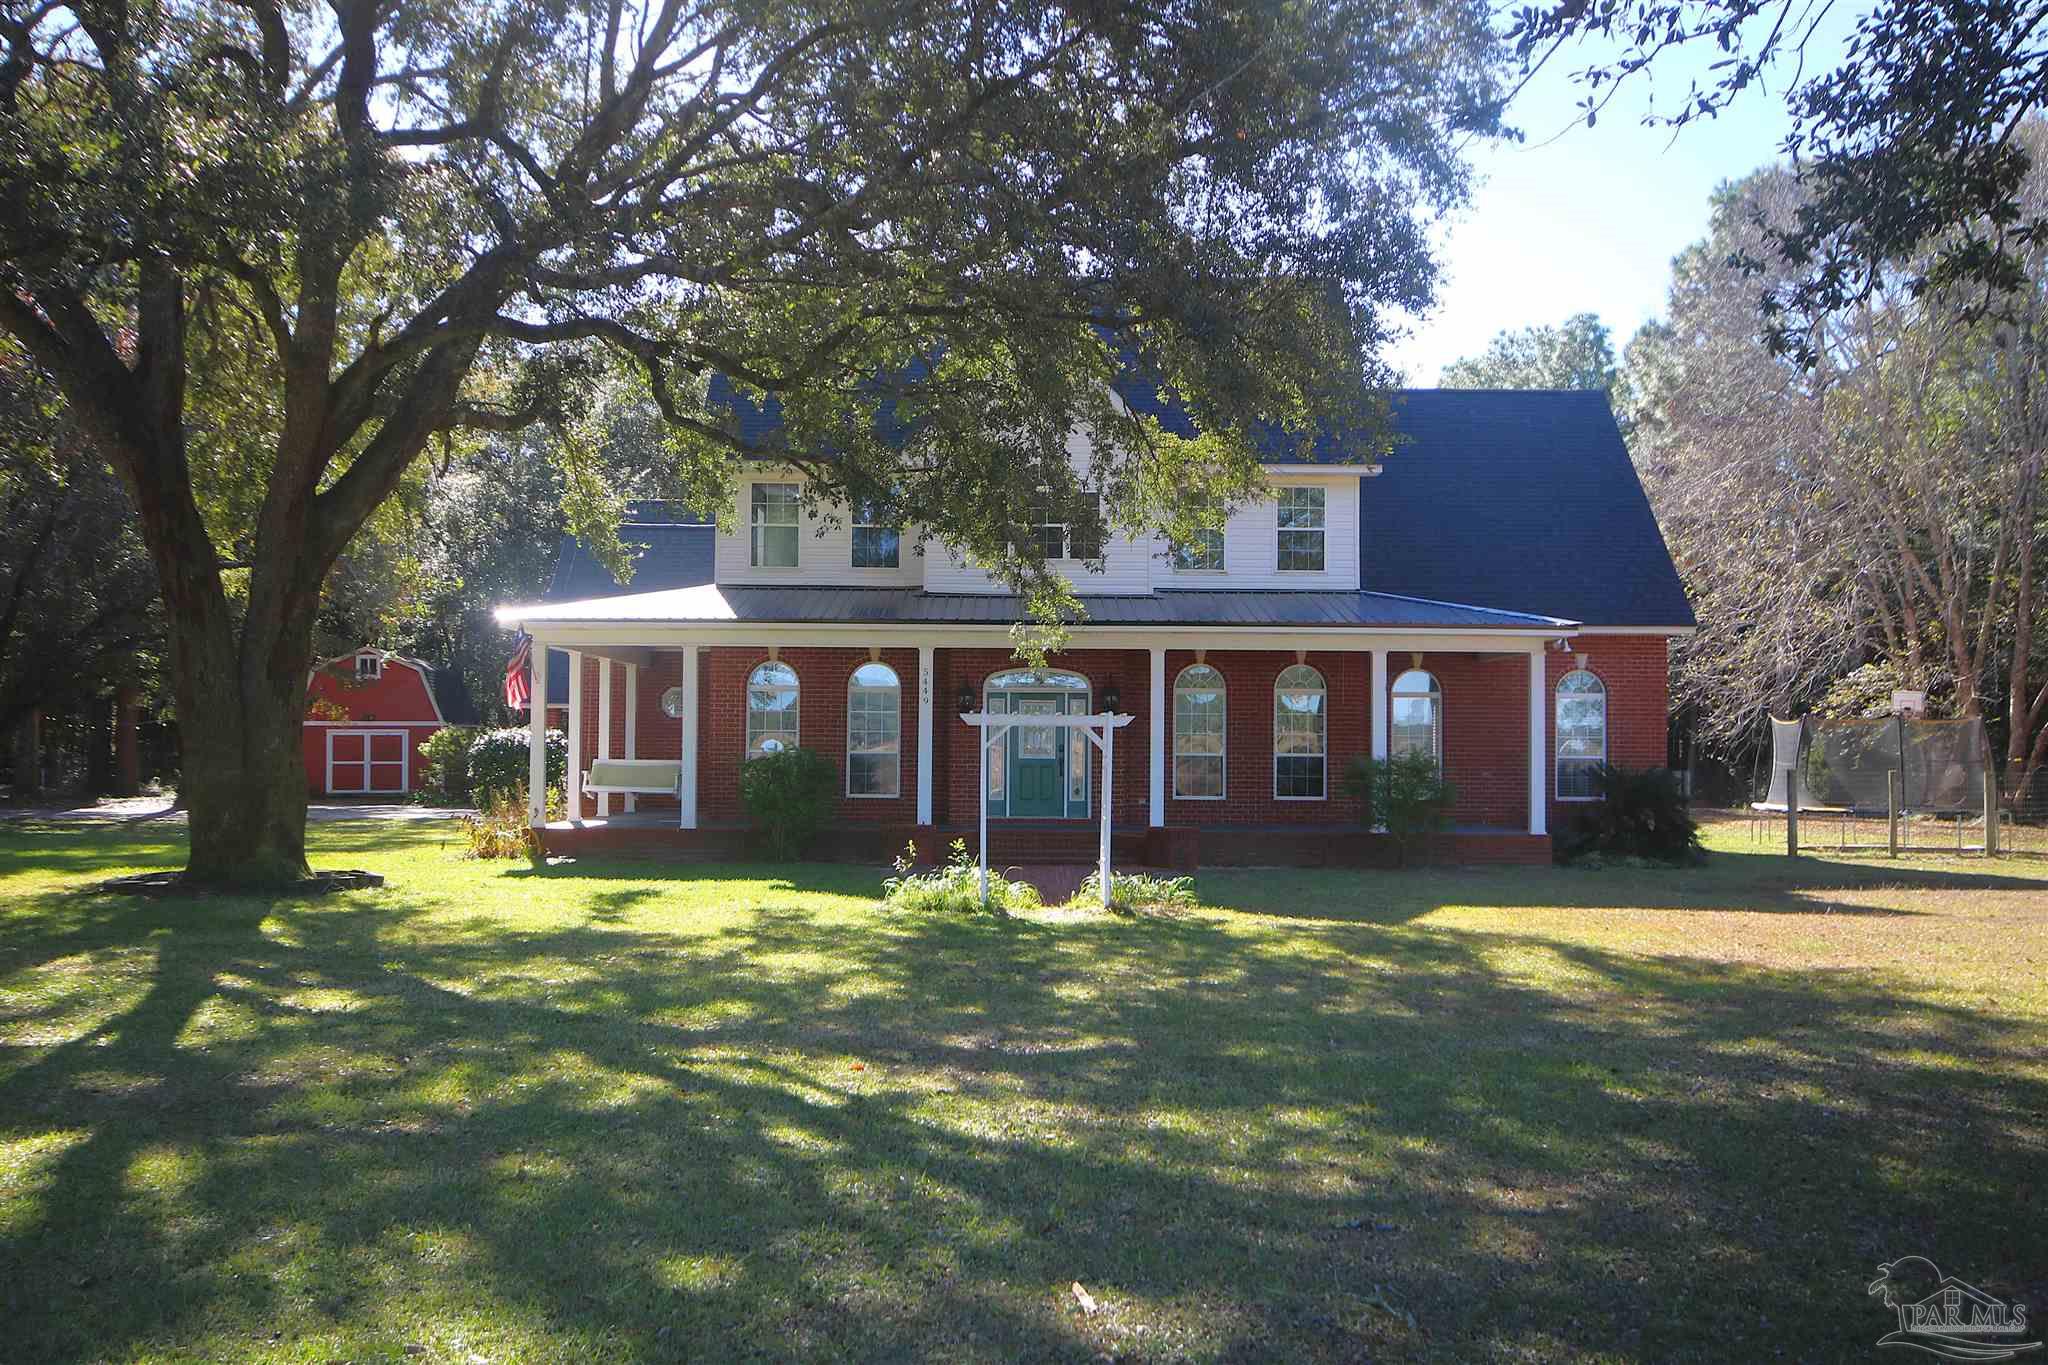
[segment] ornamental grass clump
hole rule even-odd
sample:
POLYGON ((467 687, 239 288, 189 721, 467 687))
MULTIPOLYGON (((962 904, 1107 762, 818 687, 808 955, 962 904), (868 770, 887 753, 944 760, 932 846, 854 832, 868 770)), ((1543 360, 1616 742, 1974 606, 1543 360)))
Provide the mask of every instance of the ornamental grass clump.
MULTIPOLYGON (((1197 903, 1192 877, 1159 878, 1143 873, 1120 873, 1111 869, 1109 906, 1112 911, 1130 913, 1192 910, 1197 903)), ((1096 907, 1102 904, 1100 873, 1091 872, 1069 903, 1077 906, 1096 907)))
MULTIPOLYGON (((916 846, 909 843, 893 863, 896 874, 884 880, 885 906, 890 909, 943 913, 979 913, 983 907, 977 861, 969 854, 964 838, 951 843, 947 862, 925 872, 915 872, 916 846)), ((1040 908, 1041 899, 1035 887, 1027 882, 1009 879, 993 868, 989 869, 987 909, 996 914, 1040 908)))
MULTIPOLYGON (((544 852, 537 833, 530 825, 525 789, 517 788, 498 792, 474 815, 461 817, 460 822, 468 843, 467 856, 476 859, 490 859, 526 857, 536 862, 542 859, 544 852)), ((562 818, 567 810, 560 790, 549 789, 546 818, 551 820, 562 818)))

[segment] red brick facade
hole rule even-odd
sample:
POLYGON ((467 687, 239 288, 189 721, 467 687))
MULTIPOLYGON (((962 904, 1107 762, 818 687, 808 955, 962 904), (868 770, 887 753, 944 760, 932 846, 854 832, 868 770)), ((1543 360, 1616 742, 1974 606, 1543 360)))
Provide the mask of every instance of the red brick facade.
MULTIPOLYGON (((1305 660, 1326 679, 1327 794, 1324 800, 1279 800, 1274 797, 1272 750, 1275 680, 1297 660, 1294 652, 1206 650, 1202 659, 1222 673, 1226 684, 1226 792, 1221 800, 1176 799, 1172 794, 1172 693, 1180 671, 1197 661, 1193 649, 1166 651, 1167 824, 1174 827, 1329 826, 1360 822, 1359 803, 1341 790, 1346 766, 1370 749, 1370 655, 1361 651, 1309 651, 1305 660)), ((1457 825, 1526 831, 1528 792, 1528 664, 1522 654, 1402 653, 1388 656, 1388 683, 1417 666, 1435 675, 1442 697, 1445 771, 1458 790, 1457 825)), ((1655 635, 1589 635, 1545 656, 1548 688, 1582 663, 1607 686, 1609 758, 1628 767, 1659 766, 1666 757, 1667 641, 1655 635)), ((757 648, 707 648, 700 652, 698 819, 707 824, 742 821, 738 779, 745 748, 745 679, 768 655, 757 648)), ((966 688, 978 703, 990 675, 1019 666, 1006 650, 939 648, 935 656, 933 821, 940 827, 973 825, 979 767, 974 732, 957 720, 958 695, 966 688)), ((1119 827, 1144 827, 1149 817, 1150 669, 1142 650, 1075 650, 1055 657, 1050 666, 1088 678, 1096 706, 1111 685, 1133 722, 1117 734, 1113 822, 1119 827)), ((848 681, 869 656, 867 649, 795 647, 777 653, 799 675, 799 741, 844 767, 848 681)), ((917 822, 917 651, 887 648, 879 656, 900 679, 902 758, 897 798, 840 798, 839 816, 844 823, 909 828, 917 822)), ((638 757, 675 759, 680 753, 680 723, 661 713, 660 695, 681 682, 681 654, 658 650, 639 680, 638 757)), ((583 761, 597 754, 599 660, 583 659, 583 761)), ((625 667, 612 666, 611 756, 625 752, 625 667)), ((1547 732, 1543 749, 1550 829, 1572 819, 1580 805, 1556 800, 1555 769, 1547 732)), ((641 797, 639 809, 674 809, 669 798, 641 797)), ((1099 792, 1100 756, 1091 749, 1090 791, 1099 792)), ((585 815, 595 815, 595 799, 586 798, 585 815)), ((1546 698, 1546 730, 1555 711, 1546 698)))

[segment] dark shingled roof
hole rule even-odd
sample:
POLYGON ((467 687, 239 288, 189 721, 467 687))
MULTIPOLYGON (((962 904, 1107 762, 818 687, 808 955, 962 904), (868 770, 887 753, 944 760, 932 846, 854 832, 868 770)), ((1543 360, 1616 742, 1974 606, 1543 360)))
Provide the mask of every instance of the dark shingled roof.
MULTIPOLYGON (((1406 390, 1393 395, 1394 420, 1403 438, 1379 476, 1361 483, 1361 586, 1366 592, 1420 600, 1437 609, 1453 604, 1609 626, 1680 627, 1693 625, 1693 615, 1604 396, 1594 391, 1406 390)), ((566 535, 546 602, 561 602, 681 588, 713 582, 713 527, 658 504, 636 504, 621 536, 638 550, 633 580, 623 587, 578 543, 566 535)), ((1386 604, 1329 606, 1332 593, 1163 592, 1149 609, 1174 622, 1249 620, 1266 612, 1246 605, 1269 598, 1300 599, 1283 610, 1332 623, 1360 614, 1379 619, 1386 604), (1205 608, 1238 616, 1197 617, 1205 608)), ((810 609, 836 613, 841 603, 879 600, 823 588, 810 609)), ((887 619, 966 620, 936 601, 887 619)), ((1131 622, 1131 599, 1098 598, 1107 619, 1131 622)), ((757 423, 754 439, 772 428, 772 413, 740 405, 741 424, 757 423)), ((566 663, 550 652, 550 696, 566 686, 566 663)), ((973 611, 1011 609, 1012 599, 989 596, 973 611)))
POLYGON ((453 667, 435 667, 430 670, 430 684, 443 718, 447 724, 457 726, 473 726, 479 724, 481 719, 460 670, 453 667))
POLYGON ((1384 473, 1361 488, 1362 588, 1509 610, 1553 614, 1594 626, 1691 626, 1695 618, 1603 393, 1588 391, 1404 390, 1395 396, 1395 426, 1408 439, 1386 460, 1384 473))
MULTIPOLYGON (((652 500, 631 501, 620 529, 621 539, 635 555, 631 583, 622 586, 579 540, 567 533, 562 536, 555 570, 542 602, 562 602, 696 585, 713 581, 714 526, 679 505, 652 500)), ((561 704, 567 696, 568 668, 566 652, 550 648, 547 663, 548 696, 552 704, 561 704)))

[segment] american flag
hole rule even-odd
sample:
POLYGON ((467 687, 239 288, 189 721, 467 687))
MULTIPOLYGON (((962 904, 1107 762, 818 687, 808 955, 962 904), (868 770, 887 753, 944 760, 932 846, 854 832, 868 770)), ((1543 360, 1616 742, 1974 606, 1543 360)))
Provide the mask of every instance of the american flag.
POLYGON ((515 638, 515 649, 506 666, 504 678, 504 696, 506 705, 516 711, 526 709, 530 704, 532 692, 529 671, 532 654, 532 639, 522 628, 515 638))

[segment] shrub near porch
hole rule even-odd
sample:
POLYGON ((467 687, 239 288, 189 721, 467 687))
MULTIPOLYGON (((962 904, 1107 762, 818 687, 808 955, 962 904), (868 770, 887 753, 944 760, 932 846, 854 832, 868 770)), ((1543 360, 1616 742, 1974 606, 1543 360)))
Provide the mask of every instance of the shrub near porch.
POLYGON ((1203 873, 1200 909, 1136 918, 1050 909, 1003 919, 880 913, 877 873, 853 867, 511 866, 465 862, 449 829, 317 824, 315 863, 377 867, 387 889, 325 901, 140 902, 78 894, 93 880, 178 858, 161 829, 0 829, 0 1355, 12 1359, 432 1360, 911 1359, 1862 1360, 1891 1317, 1863 1293, 1879 1262, 1914 1253, 2000 1297, 2048 1304, 2048 1238, 2038 1217, 2048 1153, 2047 865, 1783 861, 1716 830, 1711 864, 1679 872, 1203 873))

